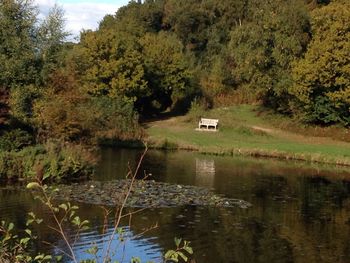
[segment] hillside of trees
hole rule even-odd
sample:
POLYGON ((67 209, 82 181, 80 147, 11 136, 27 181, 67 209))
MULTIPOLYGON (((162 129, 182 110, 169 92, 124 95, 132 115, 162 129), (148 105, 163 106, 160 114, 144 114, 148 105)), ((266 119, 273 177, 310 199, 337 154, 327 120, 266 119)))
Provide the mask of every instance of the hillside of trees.
POLYGON ((39 22, 37 8, 28 0, 2 0, 0 4, 0 117, 1 134, 25 131, 32 135, 35 141, 44 143, 49 137, 67 141, 88 141, 92 138, 111 138, 126 139, 143 137, 138 122, 139 117, 149 118, 163 112, 186 113, 194 99, 208 108, 237 103, 259 103, 279 113, 287 115, 302 122, 319 125, 350 125, 350 2, 346 0, 278 0, 272 1, 250 0, 160 0, 132 1, 112 15, 105 16, 95 31, 82 31, 79 43, 69 43, 64 28, 64 13, 59 7, 55 6, 45 20, 39 22))

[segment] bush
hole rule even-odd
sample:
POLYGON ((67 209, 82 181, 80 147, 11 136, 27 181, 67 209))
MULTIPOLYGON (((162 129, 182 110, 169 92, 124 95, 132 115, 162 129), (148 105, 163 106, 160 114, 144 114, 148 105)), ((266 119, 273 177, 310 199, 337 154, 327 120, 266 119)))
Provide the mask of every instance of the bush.
POLYGON ((189 111, 187 115, 186 116, 188 122, 197 121, 202 117, 204 116, 206 111, 208 108, 208 106, 205 100, 206 99, 200 99, 196 98, 191 102, 191 106, 189 111))
POLYGON ((15 130, 8 131, 3 134, 0 138, 0 150, 4 151, 8 151, 19 150, 26 146, 28 146, 32 144, 33 143, 33 139, 32 135, 25 131, 19 129, 15 129, 15 130))
MULTIPOLYGON (((94 113, 86 123, 91 132, 91 137, 98 141, 109 140, 132 140, 139 139, 143 136, 143 132, 138 122, 138 114, 134 111, 132 103, 119 98, 98 97, 100 98, 92 98, 87 106, 90 109, 94 109, 94 113)), ((86 115, 86 120, 89 118, 86 115)))
POLYGON ((133 104, 120 98, 93 97, 82 95, 79 91, 71 92, 59 94, 49 93, 44 98, 36 103, 34 109, 35 122, 37 127, 40 132, 40 138, 44 140, 48 138, 54 138, 66 141, 85 142, 94 143, 101 139, 133 139, 139 137, 141 129, 138 124, 138 117, 133 108, 133 104))
POLYGON ((32 179, 37 177, 46 181, 58 181, 70 179, 75 179, 88 177, 92 175, 94 171, 94 167, 96 163, 96 159, 93 154, 82 146, 68 144, 64 144, 57 142, 49 142, 44 145, 40 145, 27 147, 19 151, 10 151, 0 152, 0 179, 32 179))

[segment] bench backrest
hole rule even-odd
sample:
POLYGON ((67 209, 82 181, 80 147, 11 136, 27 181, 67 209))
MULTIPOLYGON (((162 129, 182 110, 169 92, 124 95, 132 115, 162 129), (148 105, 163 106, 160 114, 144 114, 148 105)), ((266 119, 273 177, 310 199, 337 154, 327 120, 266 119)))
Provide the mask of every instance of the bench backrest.
POLYGON ((217 125, 219 121, 218 119, 213 119, 201 118, 201 121, 200 122, 206 125, 217 125))

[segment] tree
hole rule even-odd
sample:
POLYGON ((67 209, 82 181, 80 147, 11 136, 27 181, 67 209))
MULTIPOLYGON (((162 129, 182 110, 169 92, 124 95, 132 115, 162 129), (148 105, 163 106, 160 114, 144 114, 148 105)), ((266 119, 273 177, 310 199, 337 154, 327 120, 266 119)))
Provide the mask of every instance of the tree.
POLYGON ((34 82, 36 74, 35 61, 35 41, 36 27, 35 27, 37 11, 30 0, 4 0, 0 2, 0 86, 7 88, 8 89, 14 86, 19 85, 28 84, 34 82))
POLYGON ((84 54, 82 59, 85 59, 86 69, 82 77, 83 83, 87 92, 92 95, 97 96, 122 97, 134 101, 143 94, 147 92, 147 83, 144 77, 145 72, 144 68, 142 55, 138 50, 133 40, 128 41, 127 36, 105 29, 97 32, 87 32, 82 35, 80 46, 84 54))
POLYGON ((145 59, 145 64, 146 76, 150 92, 148 97, 139 100, 137 107, 152 109, 158 111, 162 111, 169 107, 174 107, 176 103, 181 103, 181 101, 192 95, 194 91, 191 81, 192 75, 186 60, 187 59, 183 52, 183 46, 178 38, 173 33, 163 32, 156 34, 147 34, 139 41, 143 49, 143 56, 145 59))
POLYGON ((163 9, 163 0, 147 0, 142 4, 139 2, 134 1, 130 1, 129 4, 118 9, 118 10, 114 16, 108 15, 104 18, 100 24, 99 29, 112 29, 116 31, 122 32, 139 37, 143 35, 147 32, 156 32, 160 31, 162 27, 163 9))
POLYGON ((293 110, 297 113, 302 115, 303 119, 309 122, 328 124, 335 123, 342 123, 346 125, 350 125, 350 17, 350 3, 347 1, 335 1, 327 6, 317 9, 312 12, 312 33, 313 37, 304 58, 296 62, 293 69, 293 77, 295 82, 289 92, 295 96, 293 110))
POLYGON ((64 43, 69 35, 65 30, 64 10, 56 4, 49 12, 47 16, 40 25, 38 29, 38 50, 41 56, 42 69, 41 70, 41 75, 45 83, 47 81, 49 76, 54 70, 57 66, 57 64, 63 61, 63 56, 61 53, 64 47, 64 43))
POLYGON ((190 50, 199 52, 204 50, 206 46, 208 39, 208 28, 210 24, 210 17, 208 17, 208 13, 201 7, 201 3, 197 1, 192 0, 188 1, 180 0, 170 0, 166 2, 164 8, 164 27, 169 30, 173 31, 182 42, 185 47, 190 50))
POLYGON ((229 60, 231 73, 236 87, 239 87, 250 90, 256 94, 265 104, 265 105, 283 112, 288 111, 288 106, 289 94, 287 89, 291 82, 290 70, 292 61, 296 58, 301 57, 305 50, 308 42, 309 22, 307 11, 304 4, 297 0, 291 2, 283 0, 273 1, 265 1, 251 0, 246 10, 245 18, 240 26, 235 27, 231 34, 231 39, 228 46, 230 59, 229 60))

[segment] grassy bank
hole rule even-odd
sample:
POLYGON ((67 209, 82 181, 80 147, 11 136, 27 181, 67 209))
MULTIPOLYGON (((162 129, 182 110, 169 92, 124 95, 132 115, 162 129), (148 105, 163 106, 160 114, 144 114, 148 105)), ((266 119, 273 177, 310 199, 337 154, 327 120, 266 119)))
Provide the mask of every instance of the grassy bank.
POLYGON ((66 180, 75 180, 90 177, 93 173, 97 161, 93 153, 87 149, 79 145, 73 145, 54 142, 48 142, 42 145, 40 144, 26 147, 20 150, 0 151, 0 180, 33 180, 38 179, 51 182, 56 182, 66 180))
POLYGON ((310 136, 275 128, 272 123, 264 118, 259 116, 257 107, 245 105, 215 109, 204 113, 201 117, 215 118, 219 119, 220 127, 218 132, 195 131, 198 124, 197 116, 191 115, 171 118, 163 120, 145 123, 145 128, 148 135, 147 141, 150 147, 172 149, 188 149, 210 154, 239 155, 268 157, 309 161, 343 165, 350 165, 350 143, 335 140, 328 137, 322 137, 310 136))

